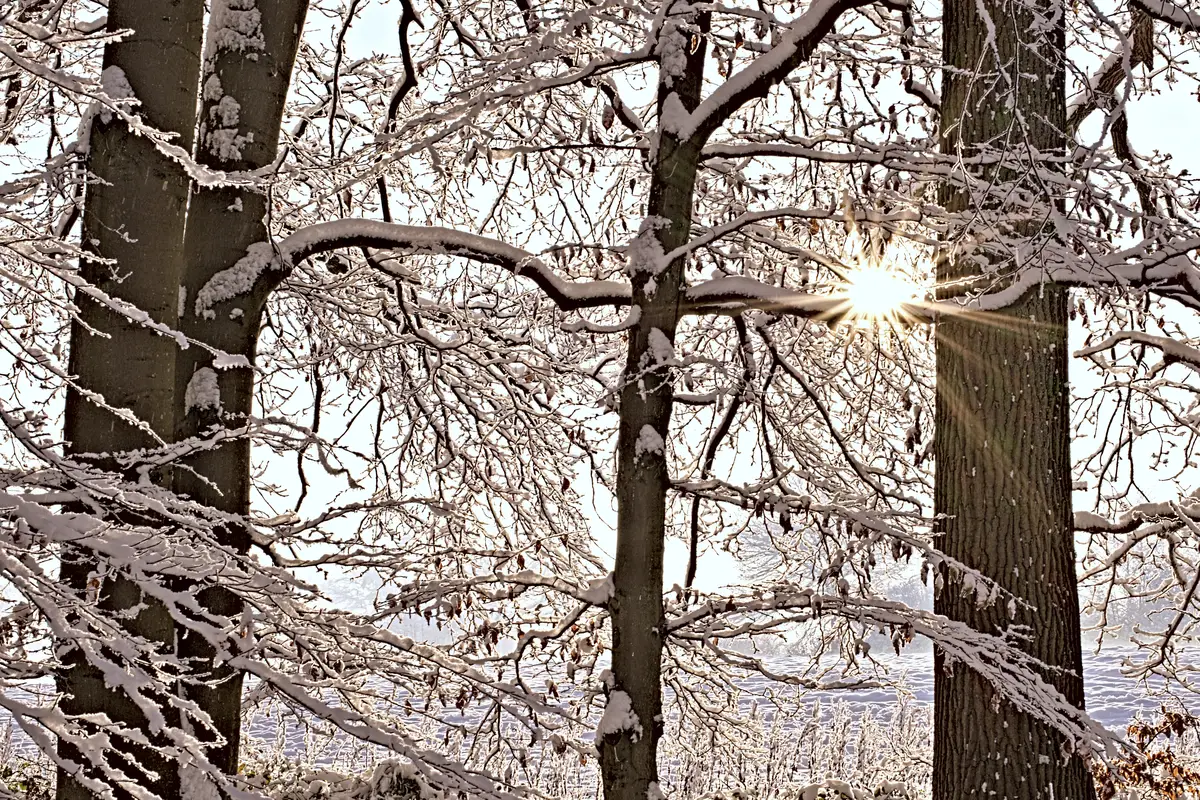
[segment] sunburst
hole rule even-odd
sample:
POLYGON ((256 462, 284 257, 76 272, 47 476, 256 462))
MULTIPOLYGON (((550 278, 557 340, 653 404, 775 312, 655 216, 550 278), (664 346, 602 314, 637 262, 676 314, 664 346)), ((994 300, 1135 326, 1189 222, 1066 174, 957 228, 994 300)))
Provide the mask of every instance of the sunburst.
POLYGON ((903 306, 916 302, 921 292, 921 288, 899 272, 882 266, 863 266, 848 273, 843 293, 849 305, 848 317, 869 323, 896 319, 903 315, 903 306))

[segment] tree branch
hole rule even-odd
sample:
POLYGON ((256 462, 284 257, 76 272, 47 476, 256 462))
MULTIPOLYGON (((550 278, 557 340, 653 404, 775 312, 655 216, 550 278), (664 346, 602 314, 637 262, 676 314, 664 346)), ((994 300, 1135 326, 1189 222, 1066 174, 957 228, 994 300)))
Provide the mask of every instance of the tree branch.
MULTIPOLYGON (((751 101, 765 97, 771 89, 811 56, 816 47, 833 28, 836 22, 845 11, 873 4, 874 0, 814 0, 807 10, 791 24, 776 46, 723 83, 690 114, 687 121, 677 133, 679 140, 691 140, 696 144, 703 144, 707 138, 739 109, 751 101)), ((907 3, 894 0, 884 0, 883 5, 895 9, 907 9, 907 3)))
POLYGON ((398 25, 398 31, 404 76, 400 83, 395 88, 390 98, 385 125, 385 132, 390 133, 394 132, 396 117, 401 104, 410 91, 416 87, 417 83, 408 36, 409 25, 415 23, 422 27, 410 0, 401 0, 402 13, 398 25))
POLYGON ((1200 31, 1200 13, 1190 11, 1165 0, 1131 0, 1130 5, 1143 11, 1151 17, 1155 19, 1166 23, 1177 30, 1184 32, 1200 31))

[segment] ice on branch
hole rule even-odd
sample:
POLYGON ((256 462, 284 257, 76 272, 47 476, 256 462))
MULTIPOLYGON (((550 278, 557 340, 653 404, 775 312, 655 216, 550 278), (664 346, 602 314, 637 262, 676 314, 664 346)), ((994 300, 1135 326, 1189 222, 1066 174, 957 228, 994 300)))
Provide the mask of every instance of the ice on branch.
POLYGON ((214 356, 212 363, 213 368, 220 370, 239 368, 252 368, 252 365, 246 356, 239 354, 234 354, 220 353, 214 356))

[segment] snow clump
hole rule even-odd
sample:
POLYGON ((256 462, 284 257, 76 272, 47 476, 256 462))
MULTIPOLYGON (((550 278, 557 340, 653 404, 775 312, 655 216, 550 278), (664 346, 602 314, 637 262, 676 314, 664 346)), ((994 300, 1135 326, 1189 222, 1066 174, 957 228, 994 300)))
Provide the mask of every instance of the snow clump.
POLYGON ((662 262, 665 255, 656 235, 656 231, 669 227, 670 221, 662 217, 648 215, 639 226, 639 231, 626 248, 625 253, 627 260, 625 271, 632 276, 644 271, 654 276, 662 272, 664 266, 662 262))
POLYGON ((647 424, 642 426, 637 440, 635 443, 635 458, 640 460, 644 456, 648 454, 660 454, 664 452, 664 443, 663 439, 653 427, 647 424))
POLYGON ((246 255, 228 269, 216 273, 198 292, 195 302, 195 313, 207 319, 215 318, 215 314, 211 309, 215 305, 251 291, 259 277, 269 268, 276 265, 275 250, 269 242, 259 242, 248 246, 246 255))
MULTIPOLYGON (((123 70, 117 66, 109 66, 102 71, 100 79, 101 88, 110 99, 117 101, 135 98, 135 93, 123 70)), ((100 117, 103 123, 108 124, 112 118, 112 110, 105 109, 100 112, 100 117)))
POLYGON ((680 362, 676 357, 672 342, 660 328, 652 328, 648 335, 648 345, 656 365, 679 366, 680 362))
POLYGON ((613 574, 609 573, 605 577, 591 581, 587 589, 581 593, 581 599, 594 605, 604 605, 612 598, 614 590, 613 578, 613 574))
POLYGON ((596 735, 598 739, 610 736, 617 736, 626 731, 630 732, 632 740, 636 741, 641 737, 643 730, 640 721, 633 709, 631 699, 628 694, 621 690, 614 690, 609 694, 605 711, 596 728, 596 735))
POLYGON ((221 407, 218 377, 215 371, 207 367, 199 369, 194 373, 185 390, 185 412, 190 413, 193 409, 202 410, 210 408, 219 412, 221 407))

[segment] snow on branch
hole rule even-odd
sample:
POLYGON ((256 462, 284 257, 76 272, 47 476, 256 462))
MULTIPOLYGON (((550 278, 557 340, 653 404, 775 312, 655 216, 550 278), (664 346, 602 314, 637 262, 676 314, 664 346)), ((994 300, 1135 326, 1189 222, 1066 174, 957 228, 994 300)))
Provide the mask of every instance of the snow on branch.
MULTIPOLYGON (((347 219, 308 226, 272 244, 258 243, 250 247, 246 256, 231 268, 216 274, 196 295, 195 312, 202 315, 213 314, 212 306, 251 291, 267 270, 286 270, 305 258, 339 248, 354 247, 384 248, 415 254, 441 254, 459 256, 500 267, 514 275, 531 279, 562 311, 609 306, 622 308, 630 304, 631 292, 628 284, 614 281, 570 281, 557 274, 545 261, 525 250, 488 237, 441 227, 420 227, 371 220, 347 219)), ((820 318, 843 316, 849 308, 845 297, 786 289, 743 276, 725 276, 697 284, 687 289, 683 314, 734 314, 755 309, 784 315, 820 318)), ((930 318, 922 303, 904 306, 914 319, 930 318)))
POLYGON ((1091 113, 1099 107, 1102 100, 1110 95, 1134 66, 1127 48, 1123 47, 1110 55, 1090 77, 1086 86, 1069 104, 1067 110, 1068 130, 1074 133, 1091 113))
POLYGON ((923 561, 922 573, 929 569, 934 572, 935 587, 940 588, 942 581, 940 574, 942 568, 962 576, 964 586, 972 586, 979 604, 988 605, 1002 601, 1008 602, 1011 614, 1017 604, 1029 607, 1026 601, 1012 594, 986 575, 962 562, 945 554, 924 538, 905 531, 870 512, 859 511, 837 504, 817 503, 808 495, 798 495, 774 491, 775 482, 761 485, 737 485, 711 477, 702 481, 676 482, 671 486, 676 491, 702 497, 714 502, 746 508, 760 506, 778 511, 786 509, 789 515, 807 512, 819 515, 845 519, 855 531, 867 534, 858 541, 867 546, 885 538, 891 541, 893 558, 899 560, 902 554, 918 553, 923 561))
MULTIPOLYGON (((770 89, 810 57, 819 43, 833 28, 840 16, 848 10, 873 4, 874 0, 814 0, 806 11, 790 25, 778 44, 744 69, 731 76, 706 98, 700 104, 678 128, 678 139, 683 140, 689 139, 701 143, 734 113, 749 102, 766 96, 770 89)), ((883 4, 891 8, 907 8, 907 3, 888 0, 883 4)))
MULTIPOLYGON (((286 271, 305 258, 340 248, 381 248, 416 255, 440 254, 462 257, 497 266, 515 276, 528 278, 564 312, 590 308, 630 306, 631 290, 627 283, 607 280, 574 281, 564 278, 537 255, 493 238, 448 228, 416 226, 361 219, 343 219, 306 226, 274 243, 260 242, 250 246, 246 255, 232 267, 217 273, 197 292, 194 309, 197 315, 214 315, 213 306, 254 290, 259 281, 270 271, 286 271)), ((1045 270, 1027 269, 1001 290, 965 299, 932 303, 919 301, 903 304, 897 311, 914 323, 931 322, 937 314, 991 311, 1007 307, 1041 283, 1052 280, 1070 286, 1147 285, 1174 296, 1200 295, 1196 272, 1188 254, 1200 246, 1200 239, 1187 239, 1139 261, 1137 252, 1120 252, 1088 270, 1069 264, 1045 270)), ((722 276, 687 287, 681 315, 732 315, 755 310, 790 316, 836 320, 851 311, 846 296, 794 290, 743 276, 722 276)), ((780 216, 806 216, 798 210, 787 210, 749 214, 698 238, 663 258, 675 258, 755 221, 780 216)), ((902 212, 878 218, 882 223, 910 221, 918 215, 902 212)), ((387 272, 387 262, 379 262, 387 272)))
MULTIPOLYGON (((1077 531, 1092 533, 1130 533, 1147 524, 1159 524, 1165 521, 1171 523, 1176 527, 1182 525, 1182 519, 1200 520, 1200 503, 1194 498, 1185 498, 1178 503, 1170 502, 1145 503, 1136 505, 1115 518, 1111 519, 1089 511, 1077 511, 1074 515, 1074 526, 1077 531)), ((1090 577, 1091 572, 1082 577, 1090 577)))
MULTIPOLYGON (((1064 253, 1061 260, 1041 268, 1023 270, 1002 289, 973 297, 962 302, 954 302, 953 307, 967 311, 993 311, 1010 306, 1031 290, 1044 283, 1051 282, 1073 287, 1145 287, 1160 295, 1193 307, 1200 303, 1200 275, 1192 258, 1194 252, 1200 249, 1200 238, 1188 237, 1168 243, 1151 252, 1149 241, 1111 254, 1093 254, 1087 262, 1064 253)), ((944 311, 951 308, 951 303, 939 304, 944 311)))
POLYGON ((1189 346, 1173 338, 1136 331, 1124 331, 1113 335, 1096 344, 1076 351, 1074 355, 1078 357, 1089 357, 1110 350, 1123 343, 1141 344, 1157 348, 1163 352, 1164 356, 1163 366, 1178 362, 1185 364, 1196 370, 1200 370, 1200 349, 1189 346))
POLYGON ((196 314, 211 313, 212 306, 250 290, 261 275, 269 269, 287 269, 305 258, 335 249, 350 247, 385 248, 415 254, 442 254, 459 256, 497 266, 517 276, 530 278, 563 311, 604 306, 626 306, 631 301, 628 285, 610 281, 573 282, 563 279, 538 257, 526 251, 491 238, 446 228, 414 226, 360 219, 343 219, 305 227, 271 245, 264 243, 252 245, 246 256, 232 267, 217 274, 201 289, 196 298, 196 314))
POLYGON ((833 316, 849 308, 845 297, 813 294, 774 286, 744 276, 726 276, 707 281, 689 288, 686 293, 687 313, 694 314, 708 313, 733 314, 748 310, 756 309, 807 317, 833 316))
POLYGON ((1174 28, 1183 31, 1195 31, 1200 30, 1200 13, 1188 10, 1166 0, 1131 0, 1131 6, 1142 10, 1155 19, 1166 23, 1174 28))
MULTIPOLYGON (((672 262, 744 228, 766 221, 787 219, 810 220, 827 220, 830 215, 826 209, 818 209, 790 207, 746 212, 723 224, 716 226, 656 259, 656 268, 660 270, 672 262)), ((861 210, 852 215, 855 222, 867 222, 884 228, 893 228, 904 222, 918 222, 923 218, 919 212, 905 210, 892 213, 882 213, 871 210, 861 210)))
MULTIPOLYGON (((166 157, 176 162, 198 185, 210 188, 229 187, 256 188, 263 183, 257 174, 242 172, 227 172, 210 169, 197 162, 188 150, 174 143, 177 134, 161 131, 145 122, 140 115, 131 112, 129 107, 136 103, 136 98, 127 96, 117 97, 107 91, 111 86, 81 78, 64 70, 54 69, 24 56, 12 46, 0 41, 0 54, 22 70, 40 80, 58 87, 68 94, 95 103, 87 114, 102 113, 117 116, 127 125, 130 132, 147 140, 166 157)), ((86 149, 89 116, 85 116, 81 128, 79 150, 86 149)))

